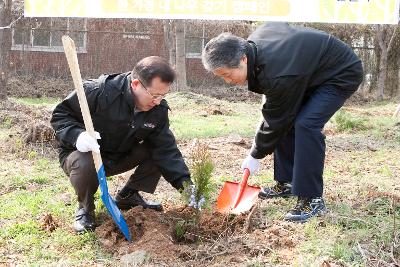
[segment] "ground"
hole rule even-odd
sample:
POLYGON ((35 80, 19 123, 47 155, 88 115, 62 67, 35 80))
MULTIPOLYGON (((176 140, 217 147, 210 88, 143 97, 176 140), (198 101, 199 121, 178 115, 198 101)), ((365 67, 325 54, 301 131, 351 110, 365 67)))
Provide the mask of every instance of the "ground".
MULTIPOLYGON (((162 201, 165 208, 163 213, 136 208, 123 213, 133 236, 132 244, 125 241, 97 196, 96 213, 100 225, 94 233, 74 234, 72 224, 76 203, 73 190, 58 164, 57 154, 47 128, 51 109, 60 99, 38 98, 12 98, 10 103, 2 103, 0 110, 0 245, 0 265, 82 265, 129 266, 127 262, 151 266, 397 266, 400 262, 400 177, 400 123, 391 117, 397 103, 387 102, 363 102, 359 99, 351 101, 325 127, 327 150, 326 163, 324 175, 325 187, 324 195, 330 213, 304 224, 284 222, 282 217, 295 203, 295 198, 258 201, 251 212, 238 216, 218 214, 214 208, 215 200, 225 180, 238 180, 241 174, 239 166, 251 146, 254 130, 259 120, 259 102, 253 94, 251 100, 226 98, 220 95, 205 96, 194 93, 172 93, 168 98, 171 108, 171 126, 177 138, 179 147, 186 159, 195 144, 201 142, 207 145, 215 165, 213 176, 214 190, 208 208, 202 214, 198 228, 185 224, 192 218, 193 210, 185 206, 179 194, 163 179, 154 195, 145 194, 146 198, 162 201)), ((273 185, 272 155, 262 160, 261 172, 249 180, 251 185, 273 185)), ((130 174, 126 173, 108 178, 111 195, 115 195, 130 174)))

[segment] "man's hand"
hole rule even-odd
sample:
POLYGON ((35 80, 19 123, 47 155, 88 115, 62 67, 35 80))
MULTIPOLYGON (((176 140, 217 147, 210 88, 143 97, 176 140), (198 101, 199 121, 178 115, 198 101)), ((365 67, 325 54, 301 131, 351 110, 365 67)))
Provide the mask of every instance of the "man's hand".
MULTIPOLYGON (((76 147, 78 151, 83 152, 87 152, 92 151, 98 153, 100 153, 100 147, 95 139, 86 131, 83 131, 78 137, 76 143, 76 147)), ((97 132, 95 132, 96 139, 101 139, 100 134, 97 132)))
POLYGON ((187 205, 190 207, 192 207, 196 209, 201 210, 205 203, 205 197, 203 196, 202 195, 198 201, 196 201, 196 197, 197 191, 196 186, 193 184, 189 186, 189 187, 191 191, 190 198, 190 203, 187 205))
POLYGON ((259 169, 260 165, 259 160, 254 158, 250 155, 248 155, 243 161, 241 167, 243 171, 245 168, 249 169, 250 173, 250 175, 252 175, 256 174, 259 169))

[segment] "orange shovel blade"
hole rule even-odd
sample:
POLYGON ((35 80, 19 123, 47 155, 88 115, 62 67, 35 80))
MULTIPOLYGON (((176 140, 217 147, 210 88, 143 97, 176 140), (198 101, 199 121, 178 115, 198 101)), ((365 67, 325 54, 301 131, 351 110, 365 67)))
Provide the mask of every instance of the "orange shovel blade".
POLYGON ((256 201, 260 190, 260 187, 246 185, 240 198, 238 202, 236 203, 238 194, 240 190, 240 183, 227 181, 224 186, 217 200, 217 210, 222 213, 226 213, 239 214, 244 212, 250 210, 256 201), (236 207, 234 209, 235 203, 236 207))

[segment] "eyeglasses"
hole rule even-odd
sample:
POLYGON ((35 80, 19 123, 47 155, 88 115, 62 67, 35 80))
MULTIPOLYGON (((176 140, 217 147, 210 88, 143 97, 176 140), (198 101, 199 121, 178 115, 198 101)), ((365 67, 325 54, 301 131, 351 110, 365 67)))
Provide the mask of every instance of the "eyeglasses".
POLYGON ((152 98, 154 100, 161 100, 165 98, 166 94, 153 94, 149 92, 149 91, 140 79, 139 82, 140 82, 142 86, 145 90, 152 98))

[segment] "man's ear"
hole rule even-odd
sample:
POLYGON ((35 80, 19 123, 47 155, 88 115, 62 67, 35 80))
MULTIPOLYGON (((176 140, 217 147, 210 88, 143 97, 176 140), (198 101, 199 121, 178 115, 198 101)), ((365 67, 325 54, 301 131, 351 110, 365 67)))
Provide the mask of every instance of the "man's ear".
POLYGON ((133 90, 137 90, 136 89, 140 83, 141 82, 137 79, 133 79, 131 82, 131 87, 133 90))
POLYGON ((247 63, 247 57, 245 54, 242 58, 242 60, 246 65, 247 63))

